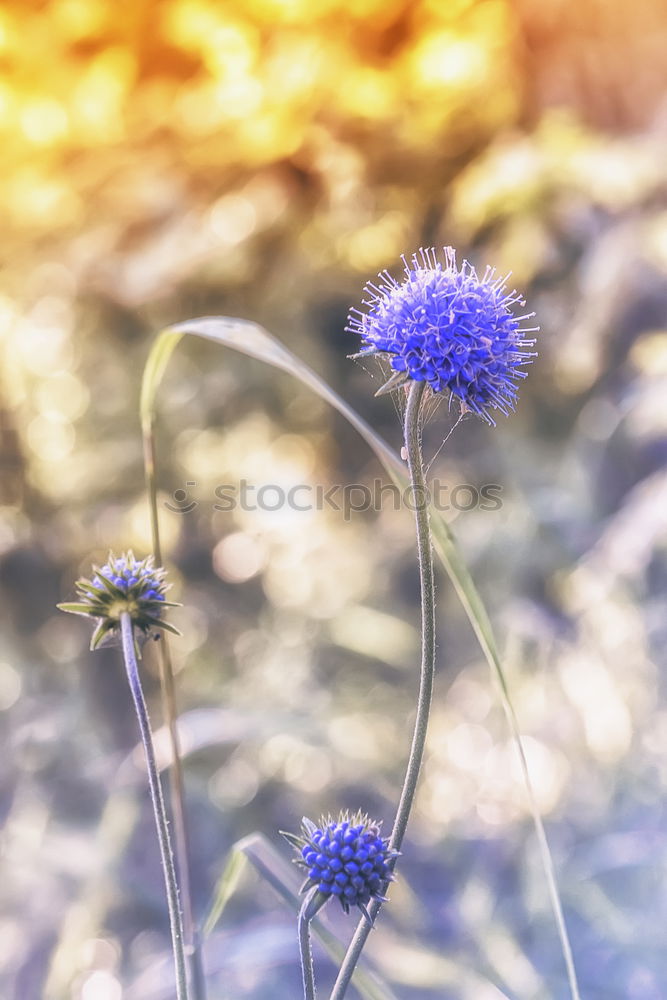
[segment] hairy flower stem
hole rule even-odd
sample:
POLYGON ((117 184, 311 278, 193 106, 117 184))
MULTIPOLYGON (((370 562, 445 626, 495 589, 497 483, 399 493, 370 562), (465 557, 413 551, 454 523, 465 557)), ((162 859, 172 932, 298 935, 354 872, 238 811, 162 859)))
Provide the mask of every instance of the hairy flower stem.
MULTIPOLYGON (((421 443, 421 427, 420 412, 426 383, 414 381, 409 389, 404 428, 405 443, 415 510, 416 531, 421 591, 421 669, 416 718, 408 763, 400 799, 389 843, 389 850, 400 852, 414 800, 425 747, 432 693, 435 659, 435 600, 434 577, 428 506, 426 502, 425 479, 421 443)), ((342 1000, 350 983, 372 925, 363 917, 358 924, 330 996, 330 1000, 342 1000)), ((369 908, 370 918, 374 922, 382 904, 381 900, 373 900, 369 908)))
POLYGON ((136 711, 146 758, 149 786, 157 831, 169 913, 176 978, 176 1000, 188 1000, 183 932, 177 882, 166 813, 155 755, 149 719, 138 670, 133 623, 129 613, 122 612, 120 619, 123 655, 129 684, 136 711))
POLYGON ((305 898, 300 910, 298 920, 298 931, 303 984, 304 1000, 316 1000, 316 992, 310 930, 310 924, 316 912, 322 905, 323 900, 317 900, 317 891, 311 891, 305 898))

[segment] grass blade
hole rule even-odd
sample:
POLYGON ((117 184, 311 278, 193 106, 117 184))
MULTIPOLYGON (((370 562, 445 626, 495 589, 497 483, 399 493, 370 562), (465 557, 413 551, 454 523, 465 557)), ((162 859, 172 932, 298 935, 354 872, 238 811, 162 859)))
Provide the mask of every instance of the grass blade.
POLYGON ((212 902, 202 928, 202 936, 204 940, 210 935, 221 918, 228 903, 235 892, 247 863, 246 855, 236 844, 232 849, 214 890, 212 902))

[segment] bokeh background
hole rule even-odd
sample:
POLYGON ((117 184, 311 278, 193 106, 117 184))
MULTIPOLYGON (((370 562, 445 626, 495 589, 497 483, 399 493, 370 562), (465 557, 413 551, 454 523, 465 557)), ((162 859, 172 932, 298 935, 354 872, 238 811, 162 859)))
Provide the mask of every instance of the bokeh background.
MULTIPOLYGON (((493 430, 466 418, 447 442, 430 471, 445 483, 501 484, 502 509, 451 511, 449 517, 498 631, 541 807, 546 815, 585 1000, 665 1000, 667 693, 664 682, 667 492, 667 21, 662 0, 162 0, 4 1, 0 8, 1 249, 0 502, 0 680, 3 853, 0 993, 9 1000, 157 1000, 171 996, 166 914, 130 699, 115 650, 89 654, 86 624, 55 611, 79 575, 111 549, 150 547, 138 417, 139 376, 152 339, 163 325, 206 313, 239 316, 262 323, 319 372, 396 447, 401 433, 391 401, 372 398, 377 382, 345 356, 357 347, 343 327, 368 277, 422 245, 453 244, 474 263, 510 270, 540 318, 540 356, 522 390, 518 412, 493 430)), ((161 392, 158 427, 162 525, 183 638, 173 643, 183 733, 197 912, 203 916, 233 843, 256 830, 280 846, 277 831, 338 807, 364 807, 390 824, 406 752, 404 742, 416 688, 417 584, 410 513, 390 508, 344 517, 335 511, 215 511, 218 484, 369 483, 382 472, 351 429, 289 376, 194 339, 178 349, 161 392), (164 508, 182 488, 199 506, 185 514, 164 508)), ((555 1000, 569 996, 514 750, 481 652, 444 576, 439 580, 439 665, 428 754, 398 884, 367 952, 377 972, 400 1000, 555 1000)), ((297 997, 300 977, 292 913, 249 867, 205 948, 211 999, 297 997)), ((455 420, 441 405, 426 432, 427 457, 433 458, 455 420)), ((161 720, 155 657, 145 657, 145 674, 154 722, 161 720)), ((319 951, 318 972, 325 990, 334 970, 319 951)), ((344 936, 353 925, 331 912, 332 927, 344 936)))

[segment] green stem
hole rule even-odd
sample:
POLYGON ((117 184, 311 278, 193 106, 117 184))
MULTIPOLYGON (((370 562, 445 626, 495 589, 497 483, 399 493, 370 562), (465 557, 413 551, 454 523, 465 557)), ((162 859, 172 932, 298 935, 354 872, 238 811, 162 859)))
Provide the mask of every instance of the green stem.
MULTIPOLYGON (((400 851, 414 801, 425 746, 432 694, 435 662, 435 595, 432 550, 421 443, 420 411, 425 386, 425 382, 413 382, 409 390, 404 427, 405 441, 414 503, 421 593, 421 633, 422 639, 420 680, 416 716, 409 758, 400 799, 389 843, 390 850, 400 851)), ((350 983, 372 925, 363 917, 356 929, 330 996, 330 1000, 342 1000, 350 983)), ((374 900, 368 909, 373 924, 382 905, 382 901, 374 900)))
MULTIPOLYGON (((181 901, 185 948, 189 971, 189 983, 193 1000, 206 1000, 206 994, 201 941, 194 918, 192 901, 189 838, 186 817, 184 782, 177 723, 177 708, 174 675, 167 638, 163 635, 159 644, 158 657, 161 685, 163 715, 168 732, 171 751, 171 765, 169 773, 174 840, 174 850, 181 892, 181 901)), ((142 427, 147 491, 149 500, 153 553, 157 566, 163 565, 158 522, 157 492, 155 479, 156 459, 153 423, 150 419, 142 427)))
POLYGON ((136 711, 146 758, 149 786, 157 831, 169 913, 176 978, 176 1000, 188 1000, 182 923, 177 882, 166 813, 156 760, 149 718, 138 669, 132 619, 127 612, 123 612, 120 619, 123 653, 128 680, 136 711))

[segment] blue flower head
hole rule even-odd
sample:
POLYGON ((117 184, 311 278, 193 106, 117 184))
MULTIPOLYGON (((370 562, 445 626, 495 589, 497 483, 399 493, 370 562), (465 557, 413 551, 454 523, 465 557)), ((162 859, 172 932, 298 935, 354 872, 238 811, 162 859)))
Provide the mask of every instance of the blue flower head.
POLYGON ((90 617, 98 621, 91 642, 91 650, 117 638, 121 613, 127 612, 137 630, 146 638, 154 627, 180 634, 176 628, 163 620, 165 608, 179 606, 165 601, 165 595, 170 585, 165 582, 166 570, 153 566, 153 556, 138 561, 131 550, 118 557, 110 553, 106 564, 101 568, 93 567, 94 573, 92 580, 82 578, 76 582, 78 602, 57 605, 61 610, 90 617))
POLYGON ((401 284, 385 271, 380 274, 380 282, 366 284, 365 311, 351 310, 346 330, 362 337, 362 351, 356 357, 387 355, 395 374, 383 389, 388 391, 412 380, 427 382, 435 393, 447 392, 460 403, 462 412, 471 411, 495 426, 491 411, 497 410, 506 415, 516 406, 518 380, 527 376, 522 367, 532 361, 535 339, 526 336, 539 328, 521 326, 535 314, 514 315, 512 307, 526 305, 519 292, 507 290, 507 278, 498 278, 494 269, 488 267, 481 278, 467 261, 458 269, 454 249, 445 247, 443 265, 434 249, 423 249, 408 262, 404 257, 405 277, 401 284))
POLYGON ((380 825, 362 813, 351 814, 344 812, 335 820, 330 817, 321 819, 318 827, 306 817, 302 821, 302 836, 284 834, 298 852, 295 863, 307 871, 308 877, 302 888, 303 893, 314 887, 324 897, 337 897, 346 914, 356 905, 369 920, 371 919, 366 908, 371 899, 386 900, 381 893, 385 884, 393 880, 392 869, 397 853, 388 848, 388 839, 381 837, 380 825))

